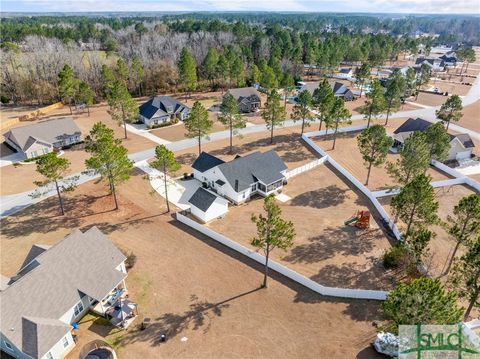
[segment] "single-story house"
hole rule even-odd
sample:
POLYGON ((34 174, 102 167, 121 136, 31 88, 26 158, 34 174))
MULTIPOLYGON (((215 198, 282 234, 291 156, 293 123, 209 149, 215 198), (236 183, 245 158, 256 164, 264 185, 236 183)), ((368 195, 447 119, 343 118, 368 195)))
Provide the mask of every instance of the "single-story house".
POLYGON ((258 151, 243 157, 237 155, 231 162, 225 162, 207 153, 202 152, 192 165, 194 177, 200 181, 204 182, 211 190, 224 197, 236 204, 238 204, 246 201, 255 194, 266 196, 277 191, 282 188, 286 181, 285 175, 287 167, 283 161, 275 151, 272 150, 262 153, 258 151))
POLYGON ((421 67, 421 65, 426 64, 433 71, 444 71, 445 69, 445 62, 440 58, 421 58, 421 57, 416 59, 415 65, 419 67, 421 67))
POLYGON ((139 107, 139 120, 149 127, 169 123, 178 120, 182 121, 186 120, 191 109, 171 96, 153 96, 139 107))
MULTIPOLYGON (((428 121, 418 118, 416 119, 410 118, 406 121, 393 132, 393 136, 394 142, 392 147, 393 151, 397 151, 403 144, 408 137, 414 132, 420 131, 421 132, 425 132, 432 123, 428 121)), ((471 157, 473 150, 475 146, 472 140, 468 134, 459 134, 455 135, 450 135, 450 148, 446 161, 467 159, 471 157)))
POLYGON ((127 275, 124 255, 97 227, 93 227, 83 233, 78 229, 53 246, 34 246, 17 274, 0 293, 0 349, 12 357, 24 359, 51 359, 64 358, 75 346, 73 328, 72 324, 77 322, 90 310, 110 318, 112 323, 120 320, 123 325, 133 313, 126 311, 134 304, 123 298, 126 292, 125 279, 127 275))
POLYGON ((205 223, 217 218, 224 217, 228 210, 228 202, 225 198, 218 196, 214 193, 204 188, 199 187, 191 197, 188 201, 191 205, 190 210, 192 215, 193 215, 201 221, 205 223))
POLYGON ((239 108, 242 113, 247 113, 254 112, 259 110, 261 106, 261 99, 260 94, 256 88, 252 87, 245 87, 243 88, 229 89, 226 94, 232 95, 238 102, 239 108))
POLYGON ((67 117, 45 121, 11 129, 4 135, 6 143, 19 152, 24 154, 26 158, 34 158, 39 156, 65 147, 82 141, 81 131, 75 123, 72 118, 67 117))
MULTIPOLYGON (((351 101, 355 99, 355 94, 345 85, 339 82, 330 82, 331 87, 334 94, 336 98, 342 98, 346 101, 351 101)), ((313 97, 314 90, 318 88, 320 82, 299 82, 298 93, 308 90, 313 97)))
POLYGON ((354 72, 352 68, 341 68, 336 75, 337 78, 341 79, 345 79, 349 80, 353 78, 354 74, 354 72))

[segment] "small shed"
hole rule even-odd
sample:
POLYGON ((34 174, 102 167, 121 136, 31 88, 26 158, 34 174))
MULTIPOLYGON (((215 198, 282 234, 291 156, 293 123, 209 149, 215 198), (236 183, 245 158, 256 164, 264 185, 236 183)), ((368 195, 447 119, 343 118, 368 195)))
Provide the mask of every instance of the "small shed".
POLYGON ((228 201, 225 199, 204 188, 200 187, 195 192, 188 201, 191 205, 191 213, 197 218, 204 223, 206 223, 212 220, 217 218, 222 217, 228 212, 228 201))

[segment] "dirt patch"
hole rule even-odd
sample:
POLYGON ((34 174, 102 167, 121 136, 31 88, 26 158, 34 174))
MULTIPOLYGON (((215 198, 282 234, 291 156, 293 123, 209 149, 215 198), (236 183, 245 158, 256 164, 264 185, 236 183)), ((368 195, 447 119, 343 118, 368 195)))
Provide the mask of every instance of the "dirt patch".
MULTIPOLYGON (((282 193, 292 198, 286 203, 277 202, 281 208, 284 217, 294 223, 296 231, 295 246, 285 253, 279 250, 272 253, 274 259, 325 286, 371 289, 389 289, 395 284, 393 273, 384 270, 381 261, 382 254, 391 246, 381 228, 381 223, 373 207, 364 195, 355 190, 328 165, 322 165, 295 177, 283 188, 282 193), (369 210, 375 215, 371 220, 371 229, 361 230, 343 223, 358 210, 369 210)), ((251 247, 249 241, 256 235, 256 229, 250 218, 252 213, 262 213, 263 199, 257 198, 244 205, 238 206, 231 206, 225 219, 213 221, 209 226, 213 229, 244 245, 251 247)))
POLYGON ((467 128, 474 131, 480 132, 480 100, 467 106, 463 110, 463 115, 459 122, 455 123, 462 127, 467 128))
MULTIPOLYGON (((341 133, 337 138, 335 150, 331 150, 333 141, 331 136, 325 136, 314 138, 315 142, 330 155, 336 161, 346 169, 361 182, 365 183, 367 176, 368 170, 364 163, 361 155, 358 150, 357 139, 359 132, 351 133, 341 133)), ((381 167, 372 167, 369 183, 367 187, 371 190, 381 190, 399 186, 389 175, 384 165, 381 167)), ((442 180, 451 178, 431 166, 427 171, 434 181, 442 180)), ((404 121, 395 119, 389 123, 388 130, 398 127, 398 124, 404 121)), ((389 153, 387 156, 387 161, 394 162, 399 158, 398 154, 389 153)))
MULTIPOLYGON (((323 297, 274 273, 267 290, 257 290, 262 279, 261 267, 242 256, 183 226, 164 213, 164 201, 156 194, 150 195, 151 185, 140 176, 136 176, 119 189, 120 212, 102 212, 112 210, 111 196, 104 197, 106 189, 92 182, 82 185, 69 200, 67 217, 57 217, 56 209, 46 201, 33 206, 1 222, 3 232, 0 240, 1 248, 1 274, 10 275, 16 271, 33 243, 54 244, 75 228, 85 229, 96 224, 122 250, 135 252, 137 261, 126 280, 131 299, 139 304, 140 318, 116 340, 117 355, 126 358, 140 357, 197 358, 226 357, 299 358, 317 358, 326 355, 336 358, 379 358, 369 346, 377 331, 371 324, 382 320, 379 302, 334 299, 323 297), (138 331, 138 325, 144 317, 149 320, 146 331, 138 331), (160 343, 158 339, 163 332, 169 337, 166 343, 160 343)), ((109 330, 106 338, 104 329, 85 323, 89 335, 80 335, 76 348, 69 354, 69 358, 77 358, 79 351, 86 342, 97 338, 109 341, 117 334, 109 330)))

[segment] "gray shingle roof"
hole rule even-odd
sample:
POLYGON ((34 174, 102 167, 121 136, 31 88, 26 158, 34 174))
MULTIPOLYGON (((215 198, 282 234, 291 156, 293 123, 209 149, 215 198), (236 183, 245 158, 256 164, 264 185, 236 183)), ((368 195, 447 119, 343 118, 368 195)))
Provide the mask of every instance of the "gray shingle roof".
POLYGON ((231 186, 235 189, 235 184, 238 180, 238 192, 245 190, 258 180, 268 185, 284 178, 281 172, 287 169, 285 164, 275 151, 272 150, 262 153, 258 151, 243 157, 239 157, 229 162, 219 165, 218 168, 223 174, 231 186))
POLYGON ((420 118, 412 119, 414 118, 409 118, 409 119, 396 129, 393 133, 396 134, 407 132, 411 132, 420 131, 422 132, 427 130, 426 129, 432 124, 428 121, 424 120, 420 118))
POLYGON ((189 109, 188 107, 179 101, 174 98, 170 96, 156 96, 151 98, 141 105, 139 108, 140 115, 148 119, 155 117, 168 115, 180 113, 184 111, 189 109))
POLYGON ((464 133, 465 134, 460 134, 453 136, 455 137, 461 142, 464 148, 474 148, 475 146, 475 145, 471 138, 468 134, 464 133))
POLYGON ((37 265, 0 293, 0 312, 2 316, 0 323, 0 331, 21 351, 33 349, 30 343, 32 329, 39 335, 36 340, 38 352, 34 355, 28 354, 35 358, 42 357, 50 347, 43 342, 44 338, 49 338, 58 342, 66 332, 57 320, 70 309, 86 294, 98 300, 102 299, 117 285, 125 278, 126 274, 114 269, 125 260, 125 256, 95 226, 83 233, 78 230, 72 233, 49 249, 40 254, 33 260, 37 265), (23 345, 31 346, 29 349, 23 345))
POLYGON ((9 287, 10 278, 2 275, 0 273, 0 291, 2 291, 9 287))
POLYGON ((206 171, 223 163, 224 163, 224 161, 216 157, 205 152, 201 152, 201 153, 197 158, 192 165, 192 168, 197 170, 202 173, 206 171))
POLYGON ((253 87, 246 87, 242 88, 239 88, 229 89, 227 93, 230 93, 237 101, 241 100, 245 98, 250 98, 253 100, 256 96, 256 100, 260 100, 260 95, 258 91, 253 87))
POLYGON ((190 196, 189 203, 190 203, 204 212, 206 212, 215 201, 217 197, 216 195, 205 189, 201 187, 199 187, 191 197, 190 196))
MULTIPOLYGON (((345 85, 339 82, 329 82, 332 89, 335 95, 344 95, 351 90, 345 85)), ((315 91, 319 86, 320 82, 316 81, 317 82, 309 82, 302 86, 302 87, 300 91, 308 90, 313 97, 314 90, 315 91)))
POLYGON ((21 271, 25 266, 26 266, 39 255, 50 248, 52 247, 47 245, 34 244, 31 248, 24 261, 20 268, 21 271))
POLYGON ((48 144, 52 144, 63 140, 71 136, 81 135, 81 131, 71 117, 65 117, 67 118, 62 118, 45 121, 12 129, 5 134, 5 138, 9 138, 19 146, 24 151, 28 149, 31 145, 37 141, 48 144))

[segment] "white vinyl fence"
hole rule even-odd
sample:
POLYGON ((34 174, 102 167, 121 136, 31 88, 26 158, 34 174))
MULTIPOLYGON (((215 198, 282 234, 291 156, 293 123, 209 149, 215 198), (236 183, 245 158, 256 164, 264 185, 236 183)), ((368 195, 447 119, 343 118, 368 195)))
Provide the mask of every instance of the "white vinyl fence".
MULTIPOLYGON (((302 285, 322 295, 336 297, 360 299, 385 300, 387 293, 384 291, 326 287, 270 259, 269 262, 269 268, 302 285)), ((192 228, 214 240, 238 252, 263 265, 265 264, 265 257, 262 255, 245 247, 234 241, 214 231, 207 227, 192 220, 178 212, 176 212, 176 219, 182 223, 192 228)))
MULTIPOLYGON (((338 171, 344 176, 365 195, 367 196, 385 222, 392 231, 397 240, 401 240, 401 234, 393 220, 390 217, 383 207, 379 202, 374 194, 364 185, 359 181, 348 171, 339 164, 329 155, 309 138, 324 135, 325 131, 316 131, 303 134, 302 138, 311 148, 322 156, 338 171)), ((354 126, 343 128, 338 132, 355 132, 367 128, 365 124, 360 126, 354 126)))
POLYGON ((442 163, 435 160, 432 160, 432 165, 444 172, 459 180, 463 180, 464 181, 458 184, 465 184, 473 188, 478 192, 480 192, 480 183, 465 175, 449 167, 442 163))
POLYGON ((312 169, 322 164, 326 161, 326 157, 322 157, 322 158, 315 160, 286 172, 285 177, 288 179, 293 177, 297 175, 312 169))

